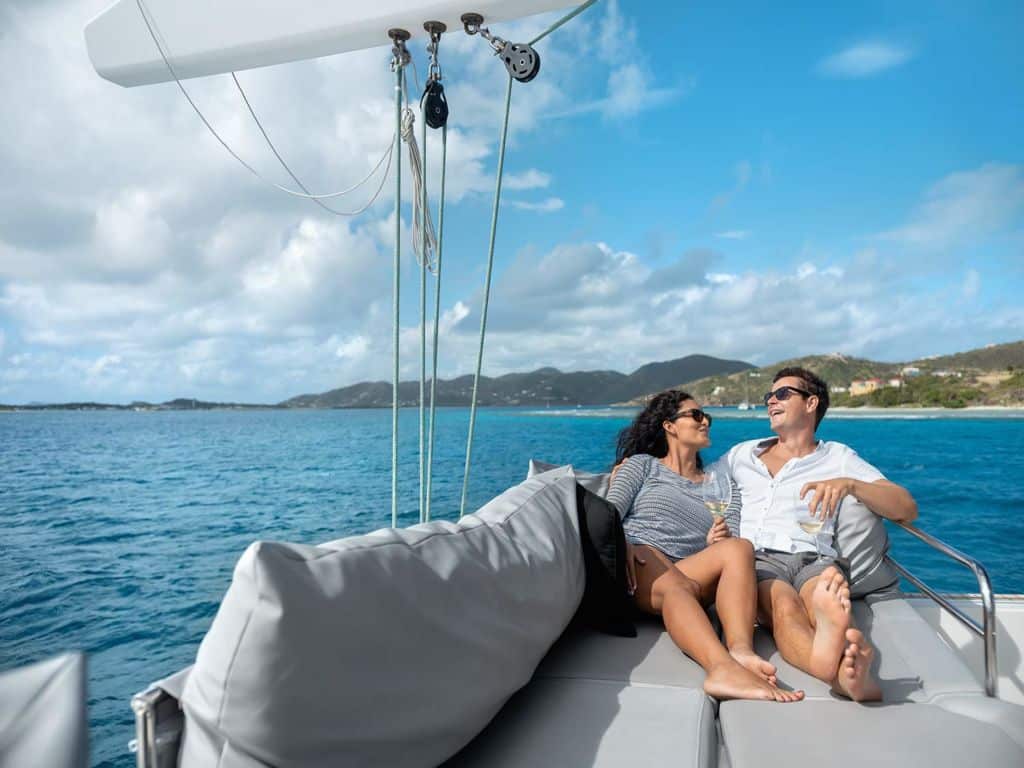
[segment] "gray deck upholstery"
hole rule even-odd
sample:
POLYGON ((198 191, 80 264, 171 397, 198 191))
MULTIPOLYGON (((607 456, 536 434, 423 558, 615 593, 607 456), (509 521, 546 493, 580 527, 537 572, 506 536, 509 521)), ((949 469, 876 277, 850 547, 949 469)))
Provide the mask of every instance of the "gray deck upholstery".
MULTIPOLYGON (((905 703, 869 706, 843 701, 814 700, 797 704, 779 705, 743 701, 725 702, 720 707, 722 733, 731 768, 760 768, 785 765, 791 768, 863 768, 867 766, 901 768, 961 768, 965 766, 1024 766, 1024 750, 1001 729, 995 725, 951 712, 932 704, 905 703)), ((1006 708, 1021 709, 1000 701, 1006 708)))
POLYGON ((447 764, 451 768, 471 766, 558 766, 566 768, 660 765, 707 767, 716 765, 718 750, 714 702, 702 692, 703 670, 677 649, 657 621, 640 621, 637 638, 618 638, 587 631, 570 631, 555 646, 537 670, 531 683, 511 699, 491 724, 467 748, 447 764))
POLYGON ((401 530, 387 529, 314 547, 268 542, 252 544, 235 568, 233 581, 202 644, 180 697, 186 717, 181 753, 181 768, 203 768, 224 763, 318 768, 324 764, 410 766, 437 765, 471 741, 515 692, 528 683, 541 660, 569 623, 582 597, 585 579, 576 513, 576 484, 571 474, 530 478, 457 523, 437 521, 401 530))
MULTIPOLYGON (((953 694, 984 694, 983 686, 974 677, 962 659, 942 641, 906 600, 897 598, 866 602, 857 599, 853 604, 854 620, 857 627, 863 630, 875 648, 874 672, 880 681, 885 702, 929 702, 941 696, 953 694)), ((778 678, 787 687, 804 690, 809 699, 835 699, 828 685, 788 664, 779 654, 769 633, 759 628, 755 635, 755 650, 778 667, 778 678)))
POLYGON ((724 702, 720 708, 720 724, 724 748, 732 768, 785 764, 795 768, 825 766, 860 768, 866 765, 906 768, 973 765, 982 766, 1024 765, 1024 708, 986 697, 982 687, 956 652, 946 645, 905 599, 889 598, 870 602, 854 601, 855 624, 866 632, 876 651, 874 670, 884 691, 882 704, 860 705, 835 697, 824 683, 793 668, 780 657, 769 635, 759 629, 754 641, 758 651, 778 666, 780 683, 806 691, 807 700, 797 705, 776 706, 757 702, 724 702))

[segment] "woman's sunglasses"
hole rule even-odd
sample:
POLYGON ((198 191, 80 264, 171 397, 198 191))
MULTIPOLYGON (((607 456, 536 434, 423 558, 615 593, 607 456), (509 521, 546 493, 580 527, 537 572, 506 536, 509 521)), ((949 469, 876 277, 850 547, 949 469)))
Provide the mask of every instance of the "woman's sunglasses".
POLYGON ((800 394, 806 397, 812 396, 811 392, 791 386, 782 386, 775 390, 765 394, 763 397, 763 401, 766 407, 773 396, 778 401, 786 401, 794 394, 800 394))
POLYGON ((690 409, 688 410, 680 411, 672 417, 671 421, 687 416, 693 419, 697 424, 701 424, 706 418, 709 429, 713 420, 713 416, 700 409, 690 409))

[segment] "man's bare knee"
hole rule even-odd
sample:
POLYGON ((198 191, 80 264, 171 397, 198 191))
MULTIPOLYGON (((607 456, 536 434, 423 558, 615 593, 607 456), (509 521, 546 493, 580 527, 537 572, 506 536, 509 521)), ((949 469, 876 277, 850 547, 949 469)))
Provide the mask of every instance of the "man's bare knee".
POLYGON ((773 626, 777 627, 789 625, 795 622, 808 623, 808 616, 803 602, 795 592, 789 591, 773 596, 771 608, 772 622, 773 626))

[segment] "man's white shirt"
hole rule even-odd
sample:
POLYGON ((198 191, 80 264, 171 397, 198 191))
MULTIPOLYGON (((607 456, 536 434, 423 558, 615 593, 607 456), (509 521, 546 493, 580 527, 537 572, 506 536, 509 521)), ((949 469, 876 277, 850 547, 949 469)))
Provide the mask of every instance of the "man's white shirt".
MULTIPOLYGON (((885 478, 876 468, 859 457, 854 450, 839 442, 818 441, 815 450, 806 456, 790 459, 773 478, 760 457, 778 438, 745 441, 735 446, 721 459, 739 488, 742 498, 740 536, 751 541, 755 549, 768 549, 785 552, 816 552, 815 536, 804 532, 797 524, 798 518, 806 516, 808 503, 814 495, 811 491, 801 500, 798 493, 806 483, 846 477, 870 483, 885 478)), ((837 553, 832 546, 835 518, 830 518, 817 536, 822 556, 836 557, 837 553)), ((841 504, 856 501, 848 498, 841 504)))

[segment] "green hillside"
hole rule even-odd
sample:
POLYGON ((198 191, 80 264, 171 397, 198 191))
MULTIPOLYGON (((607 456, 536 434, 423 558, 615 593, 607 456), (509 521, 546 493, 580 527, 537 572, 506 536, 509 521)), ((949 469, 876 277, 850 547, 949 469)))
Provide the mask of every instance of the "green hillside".
POLYGON ((818 374, 833 388, 846 391, 854 380, 879 379, 886 384, 892 379, 901 379, 901 387, 883 386, 873 392, 855 397, 844 391, 831 392, 832 404, 838 406, 914 407, 922 406, 955 408, 980 405, 1018 407, 1024 406, 1024 341, 995 345, 950 355, 896 363, 875 361, 835 353, 794 358, 744 372, 706 377, 680 385, 702 402, 712 405, 730 406, 745 402, 760 404, 762 395, 770 389, 772 377, 779 369, 790 366, 804 367, 818 374))

